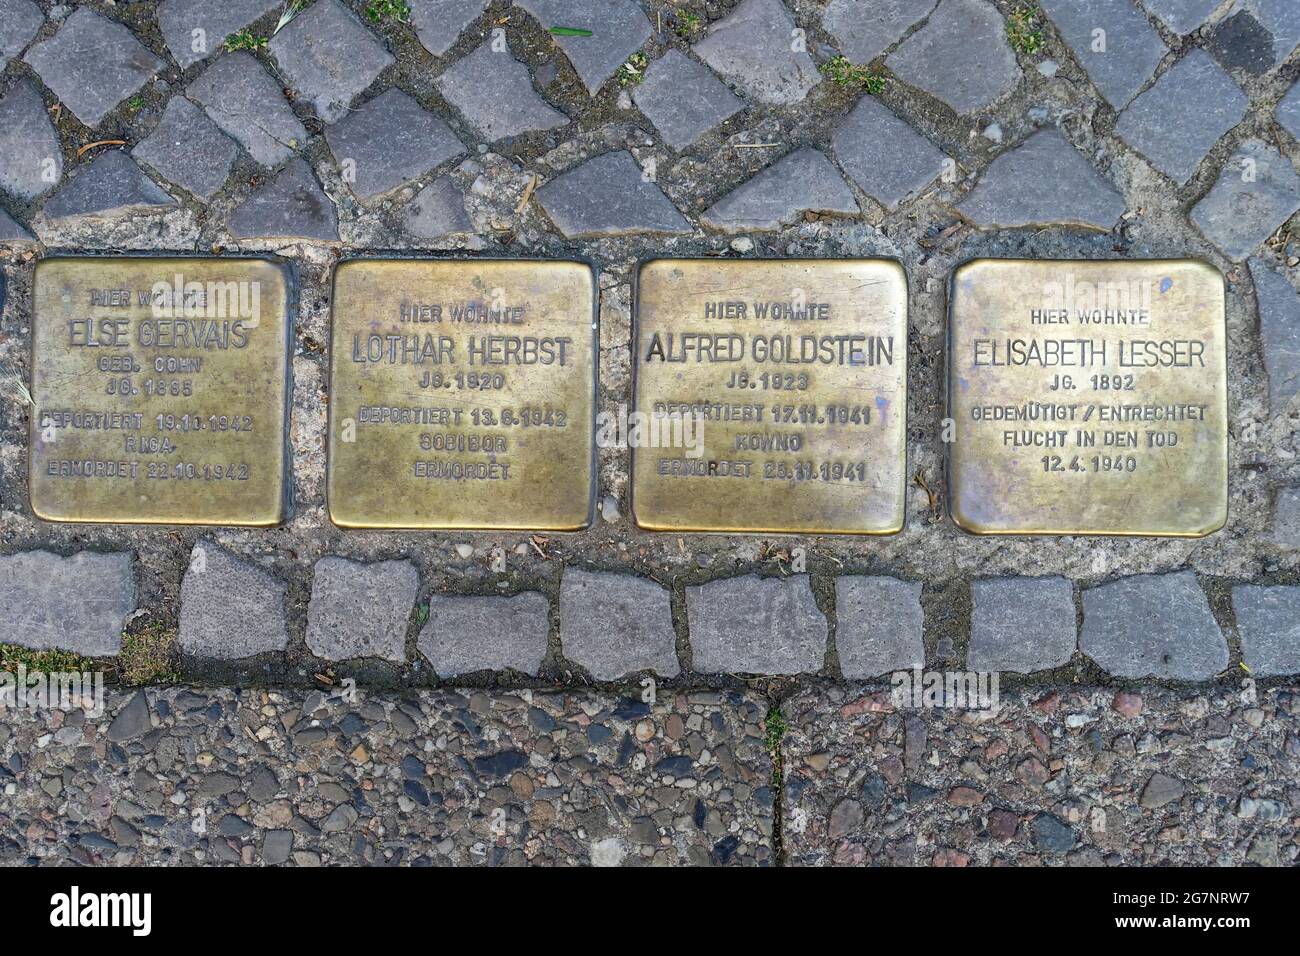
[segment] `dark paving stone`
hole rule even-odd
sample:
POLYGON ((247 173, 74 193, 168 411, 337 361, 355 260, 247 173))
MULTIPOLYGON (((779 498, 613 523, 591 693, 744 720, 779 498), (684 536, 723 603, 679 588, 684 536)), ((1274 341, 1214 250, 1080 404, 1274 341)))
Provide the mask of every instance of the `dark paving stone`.
POLYGON ((1079 648, 1110 674, 1122 677, 1154 677, 1179 680, 1210 680, 1228 666, 1228 648, 1194 571, 1131 576, 1083 591, 1083 625, 1079 648))
POLYGON ((303 159, 295 159, 266 184, 262 186, 232 211, 227 222, 230 235, 240 238, 338 241, 337 214, 333 203, 325 193, 314 173, 303 159))
POLYGON ((1193 49, 1146 90, 1134 99, 1121 115, 1115 131, 1118 136, 1143 155, 1158 169, 1181 185, 1190 178, 1206 155, 1225 133, 1239 123, 1245 114, 1249 101, 1238 85, 1201 50, 1193 49))
POLYGON ((225 184, 240 148, 198 107, 178 94, 169 100, 161 120, 152 133, 132 150, 132 157, 147 165, 164 178, 202 199, 209 200, 225 184))
POLYGON ((823 153, 805 146, 778 161, 729 193, 702 214, 700 220, 704 226, 730 233, 779 229, 783 225, 790 225, 808 212, 858 215, 860 210, 852 192, 837 169, 823 153))
POLYGON ((1279 103, 1276 112, 1277 121, 1296 139, 1300 141, 1300 81, 1289 90, 1279 103))
POLYGON ((1288 159, 1268 144, 1255 139, 1244 141, 1226 162, 1214 187, 1192 210, 1191 219, 1206 237, 1231 258, 1239 260, 1251 255, 1272 233, 1300 208, 1300 176, 1288 159))
POLYGON ((747 96, 769 105, 791 105, 802 101, 821 79, 815 63, 804 49, 793 49, 792 39, 796 24, 780 0, 743 0, 726 18, 711 25, 706 37, 694 45, 694 52, 713 69, 740 87, 747 96))
POLYGON ((273 10, 283 9, 282 0, 221 0, 215 3, 210 0, 162 0, 155 15, 170 54, 183 69, 222 51, 227 38, 273 10))
POLYGON ((368 201, 392 191, 465 152, 465 147, 442 119, 425 110, 408 95, 396 89, 391 89, 365 104, 325 131, 325 137, 336 160, 344 170, 344 180, 360 199, 368 201))
POLYGON ((419 574, 414 564, 404 560, 360 563, 336 557, 325 557, 316 562, 307 614, 306 644, 319 657, 336 661, 375 657, 399 663, 406 660, 405 645, 407 627, 419 588, 419 574))
POLYGON ((118 654, 121 644, 121 632, 126 620, 136 606, 131 554, 82 552, 65 557, 40 550, 0 556, 0 571, 6 584, 0 590, 0 619, 5 622, 3 641, 42 650, 59 648, 94 657, 118 654), (85 588, 88 581, 96 582, 92 591, 85 588))
POLYGON ((1300 675, 1300 587, 1241 585, 1233 588, 1232 601, 1241 641, 1243 661, 1254 676, 1300 675))
POLYGON ((60 181, 64 168, 62 150, 57 133, 49 118, 45 102, 31 81, 24 79, 18 81, 0 101, 0 188, 24 200, 31 200, 52 188, 60 181))
POLYGON ((444 176, 432 181, 414 197, 404 212, 403 225, 407 232, 415 237, 433 240, 442 239, 452 235, 473 233, 473 225, 466 210, 464 194, 450 177, 444 176))
POLYGON ((307 132, 285 100, 280 86, 250 54, 239 52, 221 56, 188 87, 187 95, 201 106, 216 123, 246 149, 256 162, 268 167, 275 167, 288 160, 307 138, 307 132))
POLYGON ((441 75, 435 82, 444 97, 479 135, 491 142, 536 131, 544 131, 566 125, 570 118, 545 102, 532 86, 527 67, 513 58, 509 51, 495 52, 489 43, 484 43, 441 75))
POLYGON ((1071 582, 1062 577, 1016 577, 975 580, 971 585, 973 607, 967 665, 969 670, 1026 673, 1058 667, 1069 662, 1077 646, 1077 622, 1071 582))
POLYGON ((783 580, 750 576, 713 581, 686 589, 689 634, 694 670, 703 673, 801 674, 821 671, 828 637, 828 624, 815 602, 807 575, 797 575, 783 580))
POLYGON ((334 123, 346 116, 353 100, 373 83, 377 76, 395 60, 381 42, 346 8, 336 0, 317 0, 271 39, 268 47, 288 84, 311 102, 318 117, 327 124, 334 123))
POLYGON ((289 638, 284 604, 287 587, 266 571, 236 556, 210 539, 202 539, 195 545, 181 585, 178 646, 184 653, 201 658, 236 660, 285 649, 289 638))
POLYGON ((434 594, 429 598, 429 618, 418 638, 418 647, 440 678, 449 678, 484 670, 514 670, 536 677, 546 652, 549 632, 549 601, 538 592, 524 592, 514 596, 459 597, 434 594), (491 640, 484 640, 484 634, 492 634, 491 640))
MULTIPOLYGON (((34 241, 34 237, 29 231, 2 209, 0 209, 0 242, 27 242, 34 241)), ((0 296, 0 308, 4 304, 0 296)))
POLYGON ((639 232, 661 234, 685 234, 692 231, 691 226, 655 183, 647 181, 633 156, 628 151, 614 151, 591 159, 551 181, 537 191, 538 202, 566 238, 588 238, 634 234, 639 232))
POLYGON ((447 53, 465 29, 482 14, 489 0, 410 0, 411 20, 421 44, 433 55, 440 57, 447 53))
POLYGON ((910 29, 932 13, 939 0, 880 0, 867 4, 859 0, 831 0, 822 16, 823 27, 834 40, 841 53, 854 64, 862 65, 871 62, 900 40, 910 29))
POLYGON ((1224 68, 1256 76, 1264 75, 1281 64, 1300 43, 1300 5, 1291 0, 1236 0, 1229 12, 1215 27, 1207 42, 1207 49, 1224 68))
POLYGON ((1255 287, 1259 311, 1260 334, 1269 386, 1270 405, 1274 414, 1284 413, 1293 398, 1300 393, 1300 294, 1287 277, 1275 271, 1261 259, 1251 259, 1248 264, 1255 287))
POLYGON ((919 193, 943 173, 946 158, 943 152, 872 96, 864 96, 834 134, 833 145, 836 158, 843 169, 863 191, 889 209, 894 209, 903 201, 919 193))
POLYGON ((71 14, 54 36, 30 48, 24 58, 51 91, 87 126, 94 127, 124 99, 138 90, 165 65, 137 40, 126 26, 106 18, 82 6, 71 14))
POLYGON ((652 27, 640 5, 633 0, 516 0, 516 4, 539 21, 544 29, 560 26, 592 30, 590 37, 558 36, 554 40, 571 63, 592 96, 652 36, 652 27))
POLYGON ((1152 77, 1157 66, 1168 51, 1157 33, 1131 0, 1091 0, 1086 4, 1073 0, 1040 0, 1040 5, 1054 23, 1064 40, 1103 96, 1117 110, 1123 109, 1152 77), (1104 31, 1105 49, 1098 49, 1096 30, 1104 31))
POLYGON ((992 162, 975 188, 958 206, 963 215, 983 228, 1006 228, 1057 223, 1083 225, 1108 231, 1125 210, 1124 198, 1056 129, 1038 131, 1020 145, 999 156, 992 162))
POLYGON ((960 114, 986 108, 1013 90, 1020 79, 1020 70, 1006 37, 1005 23, 994 7, 979 0, 942 0, 923 27, 909 37, 888 57, 886 64, 902 81, 930 93, 960 114))
POLYGON ((612 681, 647 669, 664 678, 676 677, 680 670, 676 654, 676 637, 672 622, 669 592, 654 581, 625 574, 591 572, 569 567, 563 573, 559 598, 561 646, 566 657, 587 669, 596 680, 612 681))
POLYGON ((745 104, 706 68, 681 52, 671 49, 650 64, 641 83, 633 88, 632 97, 635 104, 654 125, 666 144, 676 151, 687 149, 704 135, 744 109, 745 104))
POLYGON ((76 169, 65 184, 45 202, 42 213, 52 220, 91 216, 109 218, 161 211, 178 206, 177 202, 148 177, 124 150, 112 149, 102 153, 89 163, 76 169))
POLYGON ((4 69, 9 60, 21 54, 43 24, 45 19, 42 10, 31 0, 0 0, 0 70, 4 69))
POLYGON ((1179 35, 1188 35, 1201 26, 1212 12, 1222 5, 1223 0, 1141 0, 1142 5, 1149 12, 1157 16, 1162 23, 1172 32, 1179 35))
POLYGON ((114 743, 123 743, 144 735, 152 729, 152 717, 147 695, 144 691, 137 691, 115 715, 106 732, 107 739, 114 743))
POLYGON ((907 670, 924 665, 923 626, 924 616, 920 601, 922 586, 919 582, 907 582, 887 577, 845 575, 835 579, 837 616, 836 645, 843 677, 850 680, 871 679, 899 670, 907 670))

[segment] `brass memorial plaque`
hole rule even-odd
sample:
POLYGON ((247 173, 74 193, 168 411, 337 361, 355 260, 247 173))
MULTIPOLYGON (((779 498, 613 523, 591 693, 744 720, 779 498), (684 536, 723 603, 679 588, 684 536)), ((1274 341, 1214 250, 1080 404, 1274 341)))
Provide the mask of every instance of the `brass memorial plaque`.
POLYGON ((56 521, 270 526, 283 522, 287 512, 288 353, 291 334, 288 281, 283 266, 266 260, 210 258, 55 258, 38 263, 34 279, 29 474, 32 509, 41 519, 56 521))
POLYGON ((633 508, 638 525, 655 530, 684 531, 888 534, 900 531, 904 522, 907 325, 907 283, 899 263, 879 260, 657 260, 642 265, 637 290, 635 417, 626 430, 633 457, 633 508))
POLYGON ((949 448, 950 507, 954 522, 976 534, 1081 534, 1203 536, 1223 527, 1227 516, 1227 430, 1225 292, 1222 274, 1199 261, 1053 261, 977 260, 958 268, 952 280, 949 369, 949 408, 956 430, 949 448))
POLYGON ((595 500, 593 421, 596 373, 594 276, 589 266, 575 262, 356 260, 338 266, 334 284, 329 441, 328 498, 331 520, 346 528, 397 528, 581 530, 590 523, 595 500))

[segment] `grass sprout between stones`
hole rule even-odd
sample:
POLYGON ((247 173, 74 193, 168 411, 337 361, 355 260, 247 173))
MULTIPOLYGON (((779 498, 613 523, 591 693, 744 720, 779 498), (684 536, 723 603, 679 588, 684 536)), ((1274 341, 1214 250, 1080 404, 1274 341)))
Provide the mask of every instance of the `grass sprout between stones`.
POLYGON ((1007 38, 1011 46, 1019 53, 1026 55, 1034 55, 1043 49, 1043 38, 1041 30, 1037 28, 1038 9, 1032 5, 1024 5, 1015 9, 1008 18, 1006 28, 1007 38))
POLYGON ((880 95, 886 87, 887 81, 882 69, 861 65, 854 65, 844 56, 838 55, 821 65, 821 71, 835 83, 843 87, 862 86, 869 95, 880 95))

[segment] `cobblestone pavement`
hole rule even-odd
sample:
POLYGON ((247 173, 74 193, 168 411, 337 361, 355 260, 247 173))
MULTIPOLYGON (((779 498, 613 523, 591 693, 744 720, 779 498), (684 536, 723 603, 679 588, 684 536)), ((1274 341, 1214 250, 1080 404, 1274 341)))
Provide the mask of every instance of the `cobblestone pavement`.
POLYGON ((666 695, 652 706, 632 697, 586 693, 499 693, 439 691, 394 697, 285 691, 174 689, 110 695, 102 717, 53 710, 29 717, 7 714, 0 727, 0 864, 184 864, 565 865, 770 864, 773 860, 772 766, 765 743, 766 705, 744 694, 701 692, 666 695))

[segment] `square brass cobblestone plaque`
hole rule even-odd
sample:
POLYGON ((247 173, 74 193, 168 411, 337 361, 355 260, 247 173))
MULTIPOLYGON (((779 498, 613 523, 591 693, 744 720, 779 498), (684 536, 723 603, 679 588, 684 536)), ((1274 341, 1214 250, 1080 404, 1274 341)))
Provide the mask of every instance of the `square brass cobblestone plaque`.
POLYGON ((56 521, 269 526, 282 522, 287 512, 288 347, 290 340, 289 284, 283 266, 264 260, 207 258, 61 258, 38 263, 34 278, 29 474, 32 509, 41 519, 56 521))
POLYGON ((343 527, 400 528, 580 530, 590 524, 594 503, 595 299, 592 269, 574 262, 358 260, 339 265, 334 284, 329 445, 328 496, 331 520, 343 527))
POLYGON ((899 263, 876 260, 787 260, 775 261, 657 260, 642 265, 637 287, 636 419, 626 429, 633 456, 633 508, 641 527, 670 531, 891 534, 901 530, 904 521, 907 328, 907 280, 899 263))
POLYGON ((1221 528, 1227 518, 1227 437, 1225 293, 1222 274, 1198 261, 1056 261, 978 260, 958 268, 952 281, 949 366, 949 412, 955 423, 955 440, 949 447, 950 513, 959 527, 976 534, 1084 534, 1202 536, 1221 528))

